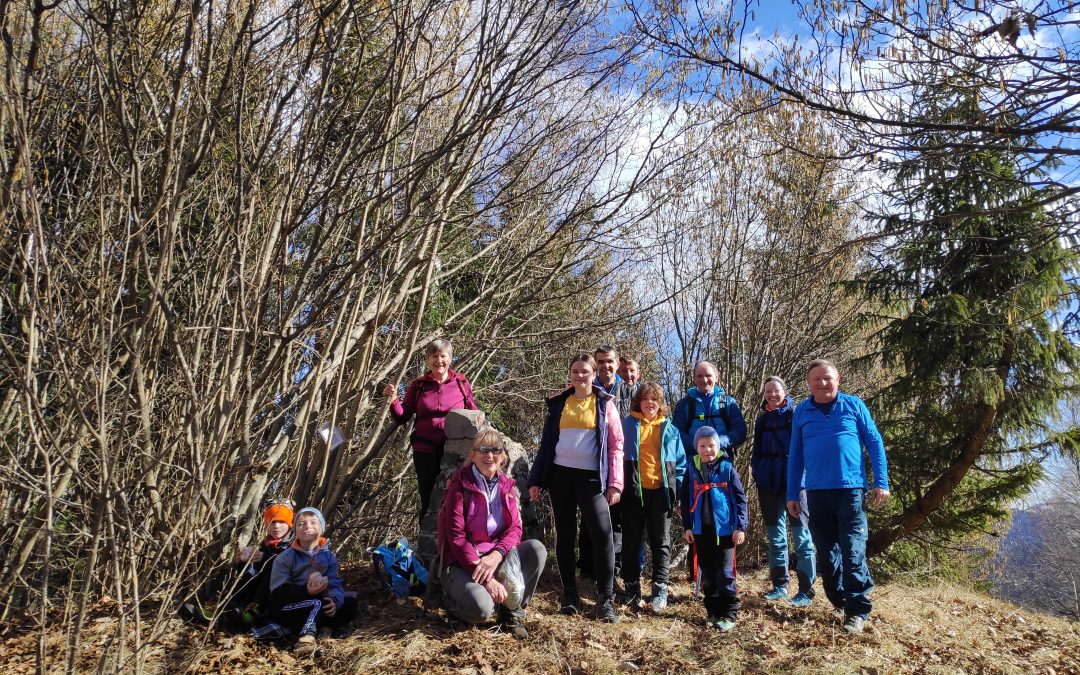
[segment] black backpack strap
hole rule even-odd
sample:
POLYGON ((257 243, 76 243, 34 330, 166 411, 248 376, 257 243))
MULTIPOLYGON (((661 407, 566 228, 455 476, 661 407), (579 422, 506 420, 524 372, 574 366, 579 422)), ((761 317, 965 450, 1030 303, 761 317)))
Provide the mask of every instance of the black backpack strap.
POLYGON ((692 426, 696 411, 696 400, 693 396, 688 396, 689 401, 685 428, 683 429, 683 433, 689 434, 690 430, 692 426))

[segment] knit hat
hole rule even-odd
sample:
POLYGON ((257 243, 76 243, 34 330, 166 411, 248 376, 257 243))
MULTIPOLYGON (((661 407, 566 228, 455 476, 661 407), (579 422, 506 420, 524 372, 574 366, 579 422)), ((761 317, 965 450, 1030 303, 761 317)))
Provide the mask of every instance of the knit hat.
POLYGON ((297 520, 305 513, 313 514, 318 518, 322 532, 326 532, 326 522, 324 516, 317 508, 311 507, 305 507, 296 512, 295 517, 297 520))
POLYGON ((291 527, 293 523, 294 516, 292 508, 288 504, 280 503, 276 503, 268 507, 263 513, 264 526, 267 527, 274 521, 281 521, 286 523, 291 527))
POLYGON ((696 432, 694 438, 694 447, 696 451, 699 440, 706 437, 712 437, 716 443, 718 451, 720 450, 720 439, 718 434, 714 428, 710 426, 701 426, 696 432))

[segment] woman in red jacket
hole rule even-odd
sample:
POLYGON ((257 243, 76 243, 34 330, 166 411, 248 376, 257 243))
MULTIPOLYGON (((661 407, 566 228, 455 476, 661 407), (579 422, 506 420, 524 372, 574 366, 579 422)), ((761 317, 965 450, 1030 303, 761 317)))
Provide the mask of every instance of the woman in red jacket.
POLYGON ((492 428, 479 433, 472 445, 467 463, 453 475, 448 483, 439 526, 442 559, 441 580, 446 607, 463 621, 474 624, 484 621, 497 612, 501 629, 522 640, 528 636, 521 620, 546 562, 546 548, 537 540, 521 541, 522 528, 514 481, 501 470, 508 460, 502 435, 492 428))
POLYGON ((453 409, 477 409, 469 382, 464 376, 450 369, 452 358, 452 347, 450 341, 439 339, 429 344, 425 350, 429 373, 410 382, 402 400, 396 398, 397 384, 388 384, 383 391, 386 396, 392 397, 391 416, 399 424, 404 424, 415 415, 416 421, 410 438, 421 504, 419 518, 421 523, 428 510, 432 491, 438 474, 446 438, 444 425, 446 415, 453 409))

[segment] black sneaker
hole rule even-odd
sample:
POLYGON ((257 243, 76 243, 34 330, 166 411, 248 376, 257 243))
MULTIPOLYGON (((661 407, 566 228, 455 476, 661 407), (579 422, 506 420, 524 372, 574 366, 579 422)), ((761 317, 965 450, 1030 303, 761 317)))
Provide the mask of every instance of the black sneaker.
POLYGON ((528 632, 518 617, 514 615, 509 611, 500 611, 499 628, 500 632, 511 635, 517 639, 524 640, 529 637, 528 632))
POLYGON ((576 590, 565 590, 563 596, 560 608, 560 613, 567 615, 575 615, 581 613, 581 599, 579 594, 576 590))
POLYGON ((597 607, 597 618, 601 621, 607 623, 616 623, 618 620, 618 615, 616 611, 615 604, 613 596, 608 596, 603 598, 597 607))
POLYGON ((626 591, 622 598, 622 602, 626 605, 633 608, 640 608, 642 604, 641 588, 640 583, 628 583, 626 586, 626 591))

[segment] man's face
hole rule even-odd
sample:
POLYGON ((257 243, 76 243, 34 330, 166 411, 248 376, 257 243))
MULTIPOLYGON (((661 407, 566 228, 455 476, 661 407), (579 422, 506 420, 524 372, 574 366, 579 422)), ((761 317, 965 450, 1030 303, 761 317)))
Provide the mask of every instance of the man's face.
POLYGON ((594 355, 597 365, 597 376, 599 380, 603 385, 608 386, 614 381, 618 363, 618 355, 614 352, 598 352, 594 355))
POLYGON ((638 364, 635 362, 631 361, 624 366, 621 376, 631 385, 636 385, 640 378, 640 370, 638 364))
POLYGON ((840 378, 835 368, 828 366, 817 366, 809 371, 807 378, 807 384, 814 400, 819 403, 828 403, 834 401, 837 396, 840 378))
POLYGON ((708 394, 712 392, 717 382, 718 378, 717 372, 710 365, 704 364, 697 367, 694 372, 694 382, 698 389, 703 394, 708 394))

